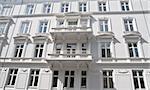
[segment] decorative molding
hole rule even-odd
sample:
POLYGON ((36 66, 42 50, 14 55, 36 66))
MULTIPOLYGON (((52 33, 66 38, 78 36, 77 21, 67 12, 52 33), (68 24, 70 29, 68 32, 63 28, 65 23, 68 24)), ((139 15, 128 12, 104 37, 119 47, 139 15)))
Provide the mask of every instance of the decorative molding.
POLYGON ((26 69, 22 69, 23 72, 26 72, 28 70, 26 69))

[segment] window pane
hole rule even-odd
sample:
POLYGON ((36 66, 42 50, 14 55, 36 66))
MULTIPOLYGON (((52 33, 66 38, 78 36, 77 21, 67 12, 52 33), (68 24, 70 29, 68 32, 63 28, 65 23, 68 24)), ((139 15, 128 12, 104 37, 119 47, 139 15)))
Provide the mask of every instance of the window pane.
POLYGON ((53 87, 57 87, 57 83, 58 77, 53 77, 53 87))
POLYGON ((81 78, 81 87, 86 87, 86 78, 81 78))
POLYGON ((135 89, 139 88, 138 81, 138 79, 137 78, 133 78, 134 82, 135 89))
POLYGON ((68 79, 68 77, 65 77, 64 87, 67 87, 68 79))
POLYGON ((105 49, 102 49, 102 57, 106 57, 105 54, 105 49))
POLYGON ((15 84, 16 76, 13 76, 13 77, 11 85, 14 85, 15 84))
POLYGON ((111 78, 109 78, 109 84, 110 86, 108 87, 113 88, 113 79, 111 78))
POLYGON ((32 86, 33 80, 33 76, 30 77, 30 82, 29 86, 32 86))
POLYGON ((141 88, 145 88, 145 86, 143 78, 140 78, 140 80, 141 88))
POLYGON ((107 78, 104 78, 103 80, 104 88, 107 88, 108 87, 107 82, 107 78))
POLYGON ((38 76, 35 77, 34 86, 37 86, 38 82, 38 76))
POLYGON ((74 86, 74 77, 70 77, 70 87, 73 88, 74 86))

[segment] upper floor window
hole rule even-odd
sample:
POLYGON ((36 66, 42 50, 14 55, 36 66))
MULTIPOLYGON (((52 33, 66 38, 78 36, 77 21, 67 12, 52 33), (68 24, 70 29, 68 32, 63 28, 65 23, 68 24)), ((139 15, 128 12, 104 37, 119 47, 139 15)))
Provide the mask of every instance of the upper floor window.
POLYGON ((5 32, 7 23, 5 22, 0 22, 0 34, 6 33, 5 32))
POLYGON ((87 4, 84 2, 80 2, 79 5, 79 11, 82 12, 86 12, 87 10, 87 4))
POLYGON ((78 22, 78 20, 76 19, 72 20, 68 20, 68 26, 77 26, 78 22))
POLYGON ((26 14, 28 15, 33 14, 34 6, 35 5, 27 5, 26 10, 26 14))
POLYGON ((112 73, 114 71, 110 70, 104 70, 103 73, 103 87, 106 88, 114 88, 113 82, 113 78, 112 73))
POLYGON ((10 69, 8 75, 7 81, 7 85, 12 86, 14 86, 15 85, 18 72, 18 69, 10 69))
POLYGON ((44 4, 43 13, 47 13, 47 14, 51 12, 51 4, 44 4))
POLYGON ((63 3, 61 6, 61 12, 68 12, 69 10, 69 3, 63 3))
POLYGON ((15 50, 14 58, 15 57, 21 57, 23 53, 24 44, 17 44, 15 50))
POLYGON ((135 89, 144 89, 145 87, 144 79, 143 75, 143 71, 141 70, 133 70, 132 72, 133 76, 133 80, 135 89))
POLYGON ((122 11, 129 11, 129 2, 126 1, 122 1, 121 3, 121 7, 122 11))
POLYGON ((30 22, 28 21, 24 22, 22 22, 21 25, 20 33, 24 34, 28 33, 29 29, 29 26, 30 22))
POLYGON ((128 43, 128 45, 129 53, 130 57, 139 57, 138 49, 137 44, 138 43, 128 43))
POLYGON ((98 2, 99 11, 107 11, 106 6, 106 2, 98 2))
POLYGON ((64 87, 73 88, 74 86, 74 81, 75 71, 65 71, 65 76, 64 80, 65 78, 64 83, 64 87))
POLYGON ((36 44, 35 49, 35 51, 34 56, 37 57, 42 57, 43 52, 44 48, 44 44, 36 44))
POLYGON ((53 85, 52 83, 53 87, 57 87, 58 79, 59 72, 58 71, 54 71, 53 74, 53 85))
POLYGON ((12 6, 3 6, 2 13, 1 11, 2 15, 10 15, 12 10, 12 6))
POLYGON ((40 70, 38 69, 31 69, 30 73, 29 86, 34 87, 38 86, 39 76, 40 70))
POLYGON ((75 57, 77 44, 75 43, 67 43, 66 50, 67 48, 66 55, 67 53, 67 57, 75 57))
POLYGON ((86 88, 87 84, 87 72, 85 71, 81 71, 81 88, 86 88))
POLYGON ((48 22, 40 22, 39 34, 40 33, 46 33, 48 26, 48 22))
POLYGON ((106 58, 111 57, 110 44, 110 42, 102 42, 101 45, 101 56, 102 58, 106 58))
POLYGON ((133 19, 124 19, 124 24, 126 32, 127 31, 134 31, 134 26, 133 19))
POLYGON ((99 21, 100 27, 100 31, 103 32, 107 32, 108 30, 108 20, 101 20, 99 21))

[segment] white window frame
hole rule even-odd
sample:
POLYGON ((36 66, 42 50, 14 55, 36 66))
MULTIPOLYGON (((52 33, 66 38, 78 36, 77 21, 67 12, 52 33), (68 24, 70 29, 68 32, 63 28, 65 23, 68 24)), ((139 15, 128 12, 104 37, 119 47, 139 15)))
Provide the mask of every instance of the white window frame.
POLYGON ((114 88, 113 77, 113 70, 103 70, 103 74, 102 72, 103 76, 103 88, 106 89, 113 89, 114 88), (105 88, 105 84, 104 81, 105 83, 104 79, 106 79, 106 81, 107 85, 106 83, 107 86, 105 88), (104 72, 106 72, 106 75, 104 75, 104 72), (110 82, 110 79, 112 79, 112 81, 110 82), (113 85, 111 87, 110 83, 113 85), (111 73, 111 74, 110 75, 110 73, 111 73))
POLYGON ((43 4, 43 13, 47 14, 51 13, 52 9, 52 4, 50 3, 47 3, 43 4))
POLYGON ((128 45, 129 57, 139 57, 139 52, 138 43, 136 42, 129 42, 128 45), (130 55, 130 48, 132 51, 133 56, 130 55), (131 47, 129 47, 129 44, 131 44, 131 47), (136 47, 133 45, 136 44, 136 47), (136 52, 137 49, 137 54, 136 52))
POLYGON ((123 19, 124 27, 125 31, 128 32, 137 31, 136 22, 135 18, 128 17, 123 19), (133 31, 130 26, 130 25, 132 25, 133 31), (125 19, 127 22, 128 23, 125 23, 125 19), (129 22, 132 21, 132 23, 129 22), (127 30, 126 28, 127 26, 127 30))
POLYGON ((69 12, 70 6, 70 4, 68 3, 62 3, 61 6, 61 12, 66 13, 64 12, 69 12))
POLYGON ((6 5, 4 5, 2 9, 1 14, 6 16, 11 15, 12 11, 12 6, 6 5))
POLYGON ((38 86, 40 73, 40 69, 31 69, 30 72, 29 83, 29 87, 37 87, 38 86), (37 83, 35 80, 35 79, 37 76, 38 80, 37 83), (33 80, 31 79, 33 76, 33 80), (37 85, 33 85, 36 83, 37 85), (32 72, 33 70, 33 74, 32 72), (38 72, 38 73, 37 74, 37 72, 38 72))
POLYGON ((107 18, 103 19, 99 19, 99 32, 110 32, 111 30, 111 24, 109 23, 111 23, 110 20, 111 19, 105 19, 107 18), (102 27, 103 30, 101 30, 101 25, 102 27), (107 30, 106 27, 105 26, 107 26, 107 30), (107 22, 107 23, 106 24, 106 22, 107 22))
POLYGON ((6 85, 9 86, 14 86, 16 83, 16 81, 18 73, 18 69, 9 69, 7 80, 7 81, 6 85), (11 72, 12 72, 12 73, 11 74, 11 72), (14 78, 15 78, 15 79, 14 80, 14 78), (14 82, 14 83, 13 84, 13 82, 14 82))
POLYGON ((74 88, 75 84, 75 71, 73 70, 68 71, 70 70, 66 70, 65 73, 64 80, 64 87, 67 88, 74 88), (72 83, 71 78, 73 78, 74 79, 73 84, 73 86, 71 86, 71 81, 72 83), (66 75, 66 71, 70 72, 68 73, 70 74, 66 75), (71 75, 71 72, 74 72, 74 75, 71 75), (65 79, 66 78, 68 78, 67 81, 65 79), (68 84, 65 85, 65 83, 66 83, 68 84))
POLYGON ((25 34, 29 33, 31 22, 32 21, 22 21, 21 24, 20 28, 19 33, 24 34, 25 34))
POLYGON ((48 31, 49 26, 49 22, 47 21, 40 21, 39 29, 38 33, 47 33, 48 31), (46 30, 45 29, 46 26, 46 30), (48 25, 46 25, 46 24, 47 24, 48 25))
POLYGON ((16 44, 14 55, 14 57, 22 57, 24 52, 24 47, 25 47, 24 43, 20 43, 22 44, 16 44), (20 54, 21 54, 21 55, 20 56, 20 54))
POLYGON ((35 5, 33 4, 30 4, 26 5, 25 13, 26 15, 30 15, 34 13, 35 5), (30 7, 29 8, 29 6, 30 6, 30 7))
POLYGON ((79 2, 79 12, 87 12, 88 10, 88 3, 86 2, 79 2))
POLYGON ((34 56, 35 57, 37 58, 42 57, 43 57, 44 51, 44 43, 36 43, 35 47, 34 56), (42 55, 40 57, 40 53, 42 53, 42 55), (36 51, 37 49, 37 53, 36 51), (37 46, 38 46, 38 47, 37 48, 37 46), (42 49, 42 52, 41 51, 42 49))
POLYGON ((143 72, 143 70, 132 70, 133 81, 134 87, 136 90, 146 89, 144 88, 146 88, 144 80, 143 72), (135 79, 137 79, 136 83, 138 84, 138 87, 135 86, 134 78, 135 79), (142 78, 144 87, 140 87, 142 86, 141 83, 140 78, 141 80, 142 78), (134 71, 136 74, 137 75, 134 75, 134 71), (140 71, 141 73, 143 75, 140 75, 140 71))
POLYGON ((0 22, 0 34, 5 34, 6 32, 6 30, 8 22, 0 22))
POLYGON ((130 8, 129 1, 121 1, 120 3, 121 7, 121 11, 126 11, 130 11, 130 8), (123 9, 124 7, 124 10, 123 9))
POLYGON ((98 2, 98 9, 100 12, 104 12, 108 11, 108 6, 107 2, 101 1, 102 2, 98 2), (101 11, 100 9, 101 6, 101 11), (104 4, 105 4, 105 5, 104 6, 104 4), (106 9, 106 10, 105 11, 105 9, 106 9))
POLYGON ((102 42, 100 43, 101 51, 101 57, 104 58, 111 58, 112 57, 111 48, 111 42, 102 42), (105 57, 103 57, 103 49, 104 51, 105 57), (109 53, 108 51, 109 49, 109 53), (110 56, 109 57, 109 55, 110 55, 110 56))
POLYGON ((52 81, 53 79, 52 86, 53 87, 57 87, 58 86, 58 82, 59 72, 58 70, 54 70, 53 73, 53 77, 52 81), (58 73, 55 73, 56 72, 58 73), (55 80, 57 81, 54 81, 55 80), (57 83, 54 83, 55 82, 57 83))

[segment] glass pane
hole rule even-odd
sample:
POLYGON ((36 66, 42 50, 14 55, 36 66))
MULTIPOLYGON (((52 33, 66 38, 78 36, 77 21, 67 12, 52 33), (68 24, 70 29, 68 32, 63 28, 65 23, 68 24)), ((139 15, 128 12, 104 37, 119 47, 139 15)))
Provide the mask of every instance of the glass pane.
POLYGON ((102 49, 102 57, 106 57, 105 54, 105 49, 102 49))
POLYGON ((110 49, 107 49, 107 57, 111 57, 110 49))
POLYGON ((73 88, 74 86, 74 77, 70 77, 70 87, 73 88))
POLYGON ((42 57, 43 49, 40 49, 39 57, 42 57))
POLYGON ((65 71, 65 75, 69 75, 69 71, 65 71))
POLYGON ((17 74, 18 70, 19 69, 15 69, 14 75, 15 74, 17 74))
POLYGON ((108 87, 113 88, 113 79, 111 78, 109 78, 109 84, 110 86, 108 87))
POLYGON ((145 86, 143 78, 140 78, 140 80, 141 88, 145 88, 145 86))
POLYGON ((54 75, 58 75, 58 71, 54 71, 54 75))
POLYGON ((137 78, 133 78, 134 82, 134 85, 135 89, 139 88, 138 81, 138 79, 137 78))
POLYGON ((86 76, 86 71, 82 71, 82 76, 86 76))
POLYGON ((108 87, 107 82, 107 78, 104 78, 103 81, 104 88, 107 88, 108 87))
POLYGON ((38 82, 38 76, 35 77, 34 86, 37 86, 38 82))
POLYGON ((65 87, 67 87, 68 79, 68 77, 65 77, 64 86, 65 87))
POLYGON ((71 75, 74 75, 74 71, 71 71, 71 75))
POLYGON ((138 71, 139 75, 139 76, 143 76, 143 71, 138 71))
POLYGON ((33 76, 31 76, 29 86, 32 86, 33 80, 33 76))
POLYGON ((40 70, 36 70, 36 75, 39 75, 40 70))
POLYGON ((13 76, 12 82, 11 85, 14 85, 16 80, 16 76, 13 76))
POLYGON ((86 87, 86 78, 81 78, 81 87, 86 87))
POLYGON ((135 71, 133 71, 133 76, 137 76, 137 72, 135 71))
POLYGON ((58 77, 53 77, 53 87, 57 87, 57 81, 58 77))

